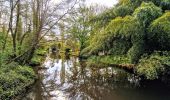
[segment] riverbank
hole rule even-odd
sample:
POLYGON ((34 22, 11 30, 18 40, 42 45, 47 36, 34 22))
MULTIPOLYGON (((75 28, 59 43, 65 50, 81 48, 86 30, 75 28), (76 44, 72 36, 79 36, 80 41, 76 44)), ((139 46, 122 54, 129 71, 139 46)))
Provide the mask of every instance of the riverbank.
POLYGON ((170 63, 169 65, 170 57, 170 53, 168 52, 156 52, 149 55, 147 55, 147 54, 140 59, 138 63, 134 64, 131 63, 129 58, 125 56, 111 56, 113 55, 105 56, 92 56, 87 59, 87 64, 88 66, 97 67, 105 67, 109 66, 116 67, 129 71, 138 75, 144 77, 144 79, 148 80, 163 79, 165 80, 165 76, 168 77, 170 76, 170 63))
MULTIPOLYGON (((144 81, 134 74, 128 72, 119 68, 112 67, 108 66, 95 68, 96 67, 89 67, 85 64, 86 62, 79 60, 79 58, 74 56, 66 57, 65 55, 61 54, 62 55, 56 54, 49 54, 44 62, 42 67, 45 67, 42 69, 37 70, 37 73, 39 77, 38 81, 36 83, 29 93, 27 94, 26 99, 31 100, 66 100, 80 100, 84 99, 101 100, 114 100, 112 99, 121 100, 137 100, 135 99, 142 100, 166 100, 170 98, 169 93, 170 93, 169 88, 163 83, 159 81, 144 81), (164 96, 167 99, 163 99, 164 96)), ((97 61, 96 64, 100 64, 97 61)))
POLYGON ((46 51, 40 48, 39 50, 38 48, 34 55, 30 63, 25 65, 20 65, 20 64, 16 62, 12 62, 9 64, 5 64, 5 62, 1 62, 0 71, 0 99, 5 100, 3 99, 8 100, 14 99, 18 96, 21 96, 25 94, 28 90, 35 82, 37 78, 37 76, 34 70, 32 69, 35 67, 41 65, 46 55, 46 51))
POLYGON ((87 61, 87 66, 98 67, 98 68, 111 66, 113 67, 117 67, 125 70, 132 71, 134 70, 135 66, 135 64, 131 64, 129 59, 127 58, 129 57, 121 56, 92 56, 88 58, 87 61))

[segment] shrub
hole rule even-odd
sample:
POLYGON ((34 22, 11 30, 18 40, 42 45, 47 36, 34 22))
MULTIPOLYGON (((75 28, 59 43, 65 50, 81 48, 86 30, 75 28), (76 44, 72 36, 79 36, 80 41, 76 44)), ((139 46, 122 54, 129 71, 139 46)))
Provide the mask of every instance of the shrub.
POLYGON ((152 21, 162 15, 162 11, 161 8, 160 8, 155 5, 153 5, 155 4, 151 2, 147 3, 143 2, 140 7, 139 7, 134 11, 133 16, 139 20, 142 26, 143 24, 144 27, 148 27, 152 21))
POLYGON ((134 12, 133 11, 132 7, 131 7, 127 5, 121 5, 119 6, 114 9, 115 15, 115 16, 119 17, 120 15, 120 17, 124 17, 128 15, 130 15, 134 12))
POLYGON ((3 68, 1 65, 0 72, 0 98, 3 99, 9 99, 9 100, 13 98, 15 96, 23 92, 26 88, 27 87, 34 83, 35 78, 35 74, 32 68, 31 68, 27 66, 20 66, 16 63, 14 62, 12 63, 7 65, 3 65, 3 68))
POLYGON ((138 74, 141 75, 145 76, 146 78, 151 80, 158 79, 160 75, 164 75, 162 74, 166 71, 166 67, 164 66, 169 66, 170 56, 169 56, 162 54, 157 53, 153 53, 153 54, 148 56, 147 54, 147 56, 142 58, 136 68, 138 74))
POLYGON ((160 6, 161 6, 163 10, 170 10, 170 0, 161 0, 160 6))

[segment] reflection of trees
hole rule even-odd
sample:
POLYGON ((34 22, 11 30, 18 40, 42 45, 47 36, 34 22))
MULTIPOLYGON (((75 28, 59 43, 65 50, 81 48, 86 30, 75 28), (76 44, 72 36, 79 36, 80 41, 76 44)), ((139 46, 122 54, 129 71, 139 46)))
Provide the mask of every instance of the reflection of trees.
POLYGON ((76 80, 77 78, 78 73, 77 62, 77 57, 72 57, 71 61, 73 65, 72 68, 72 72, 73 74, 71 78, 73 78, 70 80, 76 80))
MULTIPOLYGON (((41 86, 41 90, 43 91, 43 94, 41 94, 45 100, 49 100, 47 99, 51 97, 54 96, 49 93, 52 91, 53 91, 59 87, 60 86, 55 83, 58 71, 59 70, 55 70, 53 74, 54 76, 54 78, 49 75, 49 74, 46 70, 42 75, 43 79, 42 80, 38 82, 41 86), (46 79, 48 79, 50 77, 50 80, 47 81, 46 79), (43 83, 43 80, 45 80, 45 83, 43 83)), ((51 57, 47 59, 47 63, 49 60, 50 64, 46 67, 50 68, 54 67, 58 67, 60 66, 55 66, 56 63, 59 63, 59 61, 61 57, 61 55, 55 53, 51 53, 49 56, 51 57)), ((65 71, 64 60, 62 60, 61 69, 61 76, 60 74, 62 83, 64 83, 64 78, 62 77, 65 77, 64 73, 65 71)), ((63 59, 63 56, 62 57, 63 59)))
MULTIPOLYGON (((110 94, 116 90, 114 89, 122 88, 133 87, 131 83, 130 85, 127 79, 127 77, 130 75, 123 71, 114 69, 115 68, 105 68, 101 69, 97 68, 90 67, 92 68, 86 68, 86 63, 81 61, 79 62, 77 62, 77 57, 71 57, 70 59, 66 59, 65 56, 66 55, 60 55, 61 59, 61 65, 55 67, 61 67, 61 70, 56 70, 54 73, 54 78, 50 78, 52 79, 47 83, 45 84, 50 84, 50 87, 43 87, 45 88, 49 88, 47 89, 44 89, 44 92, 49 92, 49 90, 47 90, 50 88, 53 90, 57 89, 57 88, 65 86, 63 84, 65 83, 72 84, 68 87, 64 87, 66 92, 68 92, 70 97, 71 98, 75 99, 76 98, 81 97, 84 99, 91 99, 88 97, 90 97, 97 100, 107 96, 104 94, 110 94), (57 84, 55 83, 57 75, 59 75, 61 84, 57 84), (68 69, 65 68, 67 67, 68 69), (56 74, 59 73, 61 74, 56 74)), ((52 63, 58 63, 57 60, 59 61, 59 58, 52 63)), ((47 93, 49 96, 51 95, 47 93)))
POLYGON ((87 68, 85 68, 83 63, 81 63, 79 68, 78 74, 76 74, 77 79, 75 81, 75 77, 73 73, 73 76, 71 76, 69 81, 73 86, 67 89, 67 93, 68 91, 70 94, 70 98, 73 97, 73 98, 80 97, 82 96, 84 100, 85 99, 90 99, 87 97, 90 97, 97 100, 103 98, 101 97, 105 97, 105 94, 111 94, 109 93, 114 92, 114 89, 122 88, 133 87, 133 85, 128 83, 127 76, 128 74, 124 72, 120 71, 117 71, 121 73, 119 74, 115 74, 113 70, 114 70, 113 68, 111 69, 108 68, 102 69, 103 73, 102 71, 103 75, 102 73, 101 75, 101 69, 89 69, 90 71, 90 75, 88 75, 89 71, 87 71, 87 68))
POLYGON ((75 77, 74 73, 72 77, 71 75, 69 82, 73 84, 73 87, 72 87, 68 89, 67 88, 67 92, 71 93, 70 96, 70 97, 74 97, 77 96, 77 97, 81 95, 83 98, 84 99, 89 99, 89 96, 95 99, 98 99, 101 95, 102 97, 103 92, 106 90, 108 91, 109 89, 108 90, 102 87, 100 84, 97 83, 104 83, 107 81, 105 80, 101 80, 104 79, 104 78, 100 76, 99 78, 100 71, 96 69, 97 70, 91 70, 91 75, 89 76, 87 75, 87 71, 88 72, 84 66, 84 63, 80 63, 81 66, 78 72, 78 74, 76 74, 77 80, 72 80, 76 78, 75 77))
POLYGON ((65 62, 64 57, 62 57, 61 69, 60 74, 60 80, 61 84, 64 84, 65 80, 65 67, 64 60, 65 62))
POLYGON ((37 80, 37 82, 35 84, 35 89, 34 87, 35 91, 35 96, 36 94, 35 99, 36 100, 43 100, 41 92, 43 91, 40 83, 41 83, 41 79, 40 81, 41 78, 39 74, 38 76, 39 80, 37 80))

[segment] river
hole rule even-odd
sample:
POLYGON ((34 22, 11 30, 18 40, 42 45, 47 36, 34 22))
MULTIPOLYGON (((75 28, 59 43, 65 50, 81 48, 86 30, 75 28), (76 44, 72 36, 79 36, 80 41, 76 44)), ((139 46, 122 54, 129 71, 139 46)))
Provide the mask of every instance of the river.
POLYGON ((121 69, 113 68, 115 67, 99 68, 87 67, 84 61, 78 61, 80 60, 76 57, 65 57, 63 54, 62 56, 55 54, 51 54, 46 57, 46 59, 40 69, 36 71, 38 75, 38 80, 35 85, 31 90, 31 92, 22 100, 170 100, 170 88, 164 84, 158 81, 154 82, 141 82, 141 79, 133 74, 131 74, 121 69))

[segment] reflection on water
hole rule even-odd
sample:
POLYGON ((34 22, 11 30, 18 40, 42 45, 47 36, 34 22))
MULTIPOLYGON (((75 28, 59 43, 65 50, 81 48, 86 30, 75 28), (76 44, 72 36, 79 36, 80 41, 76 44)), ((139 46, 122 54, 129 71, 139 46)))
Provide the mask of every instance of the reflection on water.
POLYGON ((80 62, 78 58, 76 57, 71 57, 63 55, 51 54, 46 59, 42 67, 46 67, 38 71, 39 79, 36 84, 32 91, 28 96, 27 98, 29 98, 33 100, 170 100, 170 95, 169 97, 170 91, 169 92, 168 89, 161 86, 161 88, 156 88, 157 86, 153 87, 155 88, 140 87, 140 79, 134 75, 126 72, 122 70, 111 67, 99 69, 95 68, 88 68, 85 66, 85 62, 80 62))

